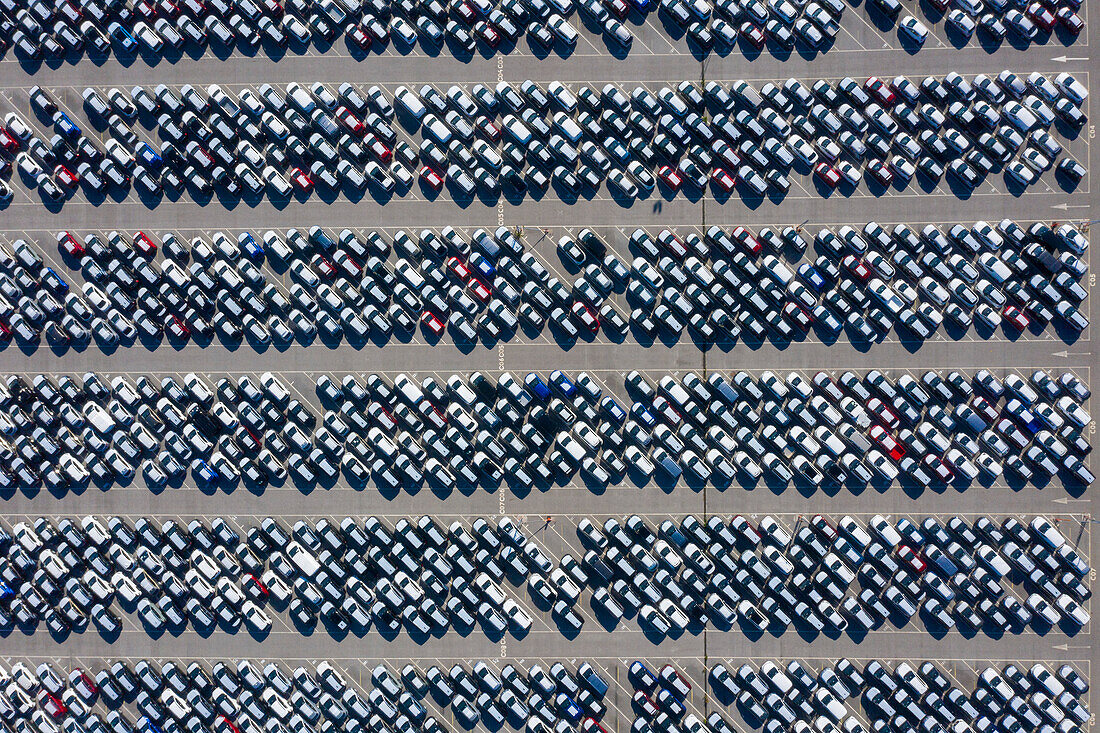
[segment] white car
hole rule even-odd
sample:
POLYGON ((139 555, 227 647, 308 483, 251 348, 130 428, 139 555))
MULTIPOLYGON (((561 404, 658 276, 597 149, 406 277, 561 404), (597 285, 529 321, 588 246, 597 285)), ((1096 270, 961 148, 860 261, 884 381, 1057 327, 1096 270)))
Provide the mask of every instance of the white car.
POLYGON ((911 15, 906 15, 899 25, 899 34, 903 34, 909 37, 919 45, 923 45, 929 34, 928 28, 921 22, 911 15))
POLYGON ((502 609, 505 616, 509 621, 513 628, 525 633, 529 632, 533 623, 531 616, 513 599, 507 598, 502 609))
POLYGON ((245 622, 249 628, 258 633, 266 633, 272 628, 272 619, 256 603, 251 600, 246 600, 243 605, 242 614, 245 622))

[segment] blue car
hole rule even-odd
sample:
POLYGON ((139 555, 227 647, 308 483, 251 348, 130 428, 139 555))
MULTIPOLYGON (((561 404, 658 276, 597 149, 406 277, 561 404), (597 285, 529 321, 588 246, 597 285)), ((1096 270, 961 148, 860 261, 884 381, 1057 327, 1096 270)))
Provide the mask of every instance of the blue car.
POLYGON ((127 29, 116 21, 110 24, 108 31, 111 38, 127 53, 132 53, 136 51, 138 44, 134 38, 127 29))
POLYGON ((602 679, 590 663, 584 662, 578 670, 578 674, 588 687, 597 697, 602 699, 606 694, 609 688, 607 683, 602 679))
POLYGON ((526 376, 524 381, 529 390, 538 398, 544 401, 550 400, 551 395, 550 390, 536 373, 532 372, 526 376))
POLYGON ((192 469, 198 481, 207 484, 213 484, 217 482, 219 478, 218 472, 211 467, 207 462, 197 458, 192 465, 192 469))
POLYGON ((136 147, 135 152, 139 160, 148 167, 158 168, 163 164, 162 156, 148 144, 140 140, 136 147))
POLYGON ((581 719, 583 712, 577 703, 564 693, 558 693, 555 701, 561 715, 573 723, 577 723, 581 719))
POLYGON ((59 295, 63 295, 69 292, 70 288, 69 284, 62 278, 51 268, 47 267, 42 279, 43 283, 53 291, 59 295))
POLYGON ((571 398, 576 394, 576 387, 570 379, 560 370, 556 370, 550 374, 550 383, 561 392, 564 397, 571 398))
POLYGON ((642 403, 636 402, 632 404, 630 411, 635 420, 648 429, 652 429, 656 425, 657 421, 653 413, 642 403))
POLYGON ((655 677, 641 661, 634 661, 631 665, 629 671, 629 675, 636 687, 644 691, 652 690, 656 685, 657 681, 655 677))
POLYGON ((263 247, 258 243, 250 232, 245 232, 238 236, 239 244, 249 258, 258 259, 262 257, 264 253, 263 247))
POLYGON ((808 263, 803 263, 797 270, 799 276, 808 284, 817 291, 821 292, 825 290, 827 286, 825 279, 813 266, 808 263))
POLYGON ((624 422, 627 416, 622 407, 617 403, 615 399, 610 396, 605 396, 600 404, 603 410, 608 417, 620 424, 624 422))
POLYGON ((0 581, 0 601, 5 600, 14 596, 16 594, 12 588, 2 581, 0 581))
POLYGON ((54 119, 54 123, 59 132, 65 136, 71 138, 78 138, 81 134, 81 128, 77 125, 67 116, 65 112, 58 111, 54 119))
POLYGON ((480 253, 474 252, 469 259, 469 265, 483 278, 492 278, 495 272, 495 268, 492 262, 480 253))

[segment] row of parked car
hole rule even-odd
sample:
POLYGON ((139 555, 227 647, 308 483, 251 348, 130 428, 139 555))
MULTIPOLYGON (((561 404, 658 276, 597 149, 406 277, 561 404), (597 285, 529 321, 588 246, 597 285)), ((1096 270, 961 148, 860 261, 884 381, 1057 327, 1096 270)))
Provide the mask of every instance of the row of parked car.
POLYGON ((586 85, 499 82, 498 86, 397 88, 392 94, 376 85, 364 92, 348 82, 333 90, 321 83, 249 88, 238 95, 218 85, 84 90, 84 106, 94 124, 106 127, 107 141, 93 141, 40 86, 31 90, 31 106, 43 124, 53 124, 55 134, 47 145, 17 112, 8 113, 0 130, 0 147, 13 156, 21 177, 55 203, 82 187, 98 196, 133 185, 152 204, 168 189, 200 196, 305 198, 316 188, 361 197, 368 188, 380 200, 411 191, 419 175, 421 191, 432 196, 447 186, 455 199, 522 197, 528 188, 553 189, 567 201, 591 194, 606 181, 610 193, 625 205, 639 197, 674 195, 680 189, 757 197, 785 195, 796 173, 824 196, 834 188, 855 189, 867 174, 873 188, 906 188, 919 173, 932 186, 947 174, 956 190, 972 190, 990 174, 1003 175, 1010 186, 1027 187, 1056 166, 1063 179, 1080 180, 1086 168, 1065 153, 1057 137, 1074 138, 1085 121, 1086 88, 1067 72, 1050 79, 1036 71, 1024 79, 1007 70, 998 75, 927 77, 919 85, 905 78, 802 82, 795 79, 762 85, 684 82, 652 91, 641 85, 628 94, 612 83, 599 91, 586 85))
POLYGON ((495 380, 479 372, 447 379, 323 374, 315 380, 322 414, 273 373, 209 380, 197 374, 164 377, 11 375, 0 389, 0 478, 7 489, 45 484, 49 488, 140 482, 154 488, 180 485, 189 477, 203 488, 269 484, 378 486, 392 492, 425 485, 447 490, 504 484, 525 489, 573 480, 594 486, 633 482, 733 485, 906 485, 917 489, 982 482, 1090 484, 1095 478, 1086 464, 1091 416, 1081 405, 1091 393, 1073 373, 996 376, 984 369, 974 373, 928 371, 889 378, 877 369, 861 374, 745 372, 651 378, 634 370, 625 379, 626 401, 584 371, 573 378, 558 370, 545 379, 533 371, 521 381, 505 371, 495 380))
POLYGON ((810 240, 796 227, 709 227, 705 232, 635 229, 622 252, 588 227, 559 237, 552 269, 526 247, 524 232, 498 226, 493 234, 479 228, 467 236, 454 229, 358 233, 346 228, 336 235, 318 227, 260 234, 215 232, 208 236, 58 232, 56 246, 71 270, 59 272, 47 264, 39 245, 21 239, 0 248, 0 337, 33 346, 44 338, 53 346, 159 346, 165 338, 176 343, 245 342, 257 350, 290 342, 336 344, 407 339, 418 333, 434 342, 448 333, 459 344, 491 343, 550 330, 561 341, 604 336, 616 341, 631 337, 643 343, 689 338, 701 346, 732 347, 738 340, 787 342, 813 335, 829 343, 845 335, 856 342, 877 343, 893 331, 909 341, 925 341, 941 330, 955 338, 972 331, 989 338, 1000 326, 1008 336, 1044 331, 1051 322, 1068 341, 1088 327, 1083 279, 1088 239, 1072 224, 1021 223, 1006 219, 951 227, 868 224, 823 228, 810 240), (554 274, 560 265, 576 278, 569 285, 554 274))
MULTIPOLYGON (((508 53, 526 38, 531 50, 544 54, 555 48, 566 56, 574 50, 581 26, 601 35, 610 49, 628 52, 634 39, 630 27, 654 13, 677 30, 670 37, 687 36, 692 51, 726 53, 739 45, 754 55, 767 44, 775 54, 787 54, 796 44, 808 51, 823 52, 831 48, 839 32, 846 4, 838 1, 685 0, 502 0, 402 1, 376 0, 237 0, 157 0, 126 4, 113 0, 68 0, 61 5, 39 0, 7 0, 0 8, 0 51, 11 46, 21 60, 137 55, 155 61, 207 49, 220 54, 236 48, 252 53, 260 48, 275 56, 315 49, 323 52, 340 43, 354 52, 364 54, 393 45, 403 52, 418 44, 433 54, 446 50, 463 57, 476 51, 508 53)), ((1078 0, 1033 2, 996 0, 987 4, 977 0, 935 0, 926 15, 917 8, 904 8, 931 22, 946 14, 946 25, 966 40, 979 28, 987 41, 998 42, 1010 31, 1022 42, 1045 41, 1056 28, 1065 43, 1072 43, 1083 27, 1078 0)), ((918 18, 908 14, 899 22, 899 34, 915 44, 923 44, 929 30, 918 18)), ((897 21, 904 7, 898 0, 878 0, 870 7, 882 18, 897 21)), ((663 30, 662 22, 649 27, 663 30)))
MULTIPOLYGON (((721 702, 736 706, 745 722, 768 733, 820 731, 853 733, 930 730, 958 733, 988 733, 1009 728, 1033 731, 1079 731, 1091 715, 1084 697, 1090 688, 1087 679, 1070 664, 1011 663, 974 670, 976 680, 964 682, 936 662, 870 660, 860 665, 843 658, 818 670, 800 661, 768 660, 757 666, 747 663, 721 663, 711 668, 708 681, 721 702)), ((712 717, 708 720, 712 731, 723 730, 712 717)))
POLYGON ((796 631, 834 636, 914 623, 937 632, 959 625, 966 633, 1015 634, 1025 627, 1078 629, 1088 624, 1089 565, 1049 518, 934 518, 800 518, 791 526, 768 515, 756 524, 742 516, 653 521, 634 514, 624 520, 583 518, 574 526, 581 548, 557 555, 510 517, 453 521, 448 527, 428 516, 403 518, 392 525, 378 517, 285 521, 269 517, 239 525, 224 518, 164 521, 121 517, 17 521, 1 536, 0 603, 5 627, 17 626, 29 633, 41 624, 57 638, 94 628, 109 638, 122 628, 118 610, 132 614, 149 634, 180 633, 187 627, 267 636, 274 613, 285 613, 293 627, 307 634, 319 626, 332 634, 366 634, 373 626, 387 638, 403 630, 416 640, 479 628, 491 638, 527 636, 542 611, 563 634, 573 637, 593 617, 608 630, 632 620, 655 637, 698 632, 705 626, 748 633, 796 631))
POLYGON ((39 664, 16 662, 9 671, 0 668, 0 700, 6 724, 43 733, 104 730, 120 733, 138 732, 293 733, 348 731, 447 733, 455 723, 468 731, 480 721, 495 730, 507 726, 536 733, 567 733, 583 722, 585 732, 597 726, 609 708, 604 699, 610 686, 593 664, 497 665, 485 662, 421 665, 406 663, 399 671, 382 662, 358 676, 358 670, 338 667, 328 661, 293 664, 247 660, 211 663, 141 659, 103 662, 98 668, 73 667, 68 673, 49 662, 39 664))

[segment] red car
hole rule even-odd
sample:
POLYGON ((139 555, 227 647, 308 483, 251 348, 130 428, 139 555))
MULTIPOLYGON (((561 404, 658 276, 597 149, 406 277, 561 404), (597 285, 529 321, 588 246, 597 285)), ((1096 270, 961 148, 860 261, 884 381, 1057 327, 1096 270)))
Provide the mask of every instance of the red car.
POLYGON ((902 544, 897 547, 896 554, 899 560, 917 573, 923 573, 927 568, 927 564, 912 548, 907 545, 902 544))
POLYGON ((18 150, 20 146, 19 141, 15 138, 4 128, 0 125, 0 147, 7 152, 12 153, 18 150))
POLYGON ((496 142, 500 139, 501 133, 500 127, 488 117, 480 114, 474 121, 475 126, 486 138, 492 142, 496 142))
POLYGON ((852 274, 863 281, 867 281, 872 275, 870 268, 861 260, 852 254, 848 254, 842 259, 841 264, 852 274))
POLYGON ((896 100, 896 94, 887 84, 877 77, 871 76, 866 81, 864 85, 865 89, 872 95, 884 106, 893 106, 896 100))
POLYGON ((727 193, 731 193, 736 184, 735 178, 727 171, 723 168, 717 167, 712 170, 710 178, 713 183, 727 193))
POLYGON ((491 291, 479 280, 475 278, 469 280, 468 287, 481 302, 487 302, 491 297, 491 291))
POLYGON ((77 258, 81 257, 85 252, 85 248, 69 231, 63 231, 58 236, 58 244, 69 256, 77 258))
POLYGON ((682 185, 682 178, 678 172, 672 167, 668 165, 662 165, 657 171, 657 175, 660 181, 673 191, 678 191, 682 185))
POLYGON ((868 410, 881 421, 883 425, 892 430, 897 428, 900 424, 900 420, 894 411, 884 403, 881 399, 874 397, 868 401, 866 406, 868 410))
POLYGON ((157 250, 157 246, 143 231, 138 231, 134 236, 133 243, 135 248, 142 254, 148 257, 152 257, 156 255, 157 250))
POLYGON ((474 27, 475 34, 492 48, 496 48, 499 44, 501 39, 500 35, 496 29, 486 21, 482 20, 477 22, 474 27))
POLYGON ((624 19, 629 13, 630 7, 625 0, 605 0, 604 3, 608 10, 620 20, 624 19))
POLYGON ((819 514, 812 517, 809 524, 815 529, 827 540, 831 543, 837 539, 837 533, 835 529, 822 515, 819 514))
POLYGON ((436 336, 442 336, 445 330, 445 326, 434 314, 426 310, 422 312, 421 319, 422 325, 436 336))
POLYGON ((746 21, 740 25, 739 32, 742 38, 757 49, 762 49, 767 39, 762 30, 752 22, 746 21))
POLYGON ((9 341, 12 336, 12 332, 10 327, 4 322, 0 320, 0 340, 9 341))
POLYGON ((368 142, 371 152, 382 162, 388 164, 392 158, 392 150, 388 147, 380 140, 372 135, 368 135, 368 142))
POLYGON ((67 707, 60 700, 44 690, 38 693, 38 701, 41 707, 55 719, 63 717, 67 712, 67 707))
POLYGON ((895 439, 880 425, 877 424, 872 426, 869 432, 871 437, 883 450, 887 451, 889 455, 894 461, 898 461, 904 456, 906 452, 903 446, 895 439))
POLYGON ((804 332, 808 331, 812 324, 812 320, 802 307, 793 302, 788 302, 784 307, 782 312, 785 317, 804 332))
POLYGON ((294 186, 304 193, 308 193, 313 190, 314 184, 309 175, 299 167, 291 168, 290 175, 291 181, 294 186))
POLYGON ((821 161, 815 168, 815 174, 827 185, 831 188, 835 188, 842 181, 841 174, 834 167, 827 163, 821 161))
POLYGON ((365 125, 352 113, 345 106, 341 106, 336 109, 335 114, 337 121, 358 137, 362 137, 366 131, 365 125))
POLYGON ((438 191, 442 188, 444 182, 440 174, 430 167, 426 165, 421 168, 420 175, 422 181, 435 190, 438 191))
POLYGON ((60 164, 55 167, 54 174, 57 181, 61 185, 71 189, 75 189, 79 183, 79 178, 63 165, 60 164))
POLYGON ((448 269, 462 282, 469 280, 471 273, 466 263, 457 257, 451 256, 446 261, 448 269))
POLYGON ((599 322, 598 318, 587 305, 579 301, 575 301, 570 310, 573 317, 592 332, 594 333, 599 330, 599 322))
POLYGON ((888 187, 892 184, 894 177, 893 171, 882 161, 877 159, 870 162, 867 166, 867 170, 868 174, 884 187, 888 187))
POLYGON ((242 585, 246 591, 250 591, 259 597, 264 598, 268 597, 269 591, 265 584, 252 574, 246 574, 243 580, 242 585))
POLYGON ((190 330, 184 322, 177 316, 172 316, 166 325, 167 330, 175 337, 182 340, 189 338, 190 334, 190 330))
POLYGON ((359 24, 348 28, 347 37, 363 51, 367 51, 372 46, 372 37, 363 24, 359 24))
POLYGON ((452 5, 452 10, 466 25, 472 25, 477 21, 478 17, 473 8, 466 2, 459 2, 452 5))
POLYGON ((1084 23, 1080 16, 1069 7, 1063 6, 1058 9, 1055 13, 1056 18, 1066 30, 1076 35, 1080 33, 1084 27, 1084 23))
POLYGON ((75 668, 70 676, 70 681, 74 688, 83 696, 85 700, 93 700, 98 692, 98 687, 90 677, 81 668, 75 668))
POLYGON ((150 21, 156 18, 157 14, 157 11, 155 6, 145 0, 139 0, 133 3, 133 8, 134 12, 143 18, 150 21))
POLYGON ((1053 13, 1042 3, 1037 1, 1029 4, 1026 13, 1043 31, 1050 32, 1057 21, 1053 13))
POLYGON ((321 276, 327 279, 332 279, 336 277, 338 273, 332 262, 322 255, 318 253, 311 258, 311 263, 321 276))
POLYGON ((633 695, 632 704, 636 711, 641 714, 644 718, 649 719, 656 717, 660 711, 644 692, 638 691, 633 695))
POLYGON ((1030 325, 1030 319, 1017 307, 1013 305, 1009 305, 1002 311, 1002 316, 1015 328, 1020 331, 1028 329, 1030 325))
POLYGON ((218 730, 218 733, 241 733, 238 727, 233 722, 223 715, 219 715, 215 725, 218 730))
POLYGON ((758 254, 762 249, 762 244, 748 229, 742 226, 738 226, 732 232, 732 238, 739 244, 748 250, 750 254, 758 254))
POLYGON ((582 722, 582 729, 583 733, 609 733, 606 728, 593 718, 586 716, 582 722))
POLYGON ((937 456, 928 453, 922 461, 922 464, 927 468, 943 483, 947 483, 951 481, 954 476, 953 472, 944 461, 937 456))

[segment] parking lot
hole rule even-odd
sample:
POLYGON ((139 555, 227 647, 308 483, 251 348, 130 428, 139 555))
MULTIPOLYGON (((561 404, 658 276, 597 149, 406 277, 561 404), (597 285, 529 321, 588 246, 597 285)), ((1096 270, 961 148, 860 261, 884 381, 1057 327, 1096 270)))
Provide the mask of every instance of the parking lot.
MULTIPOLYGON (((118 33, 84 1, 86 49, 55 54, 44 31, 42 60, 10 47, 0 59, 0 122, 16 111, 42 144, 20 143, 43 174, 24 175, 10 153, 12 199, 0 207, 1 325, 29 326, 0 348, 0 378, 18 375, 28 387, 0 409, 0 470, 16 479, 0 492, 0 528, 19 537, 0 553, 0 685, 18 712, 0 703, 0 726, 22 733, 431 733, 475 729, 554 733, 921 733, 1078 732, 1091 727, 1092 591, 1099 554, 1093 544, 1092 261, 1094 104, 1060 75, 1091 91, 1091 7, 1066 1, 978 8, 904 0, 896 19, 878 10, 893 3, 797 3, 790 24, 785 3, 689 3, 585 2, 560 13, 577 37, 533 1, 481 2, 447 4, 366 2, 343 23, 332 17, 345 0, 246 5, 183 2, 176 17, 162 0, 121 13, 118 33), (187 110, 100 117, 83 95, 167 91, 222 89, 241 108, 263 88, 318 82, 344 106, 343 83, 365 98, 375 84, 397 114, 356 111, 366 134, 339 127, 331 161, 252 133, 268 107, 232 116, 212 97, 210 111, 186 135, 233 174, 204 193, 182 164, 160 167, 152 194, 136 178, 98 193, 85 177, 54 202, 48 183, 68 180, 40 155, 51 144, 77 174, 83 145, 30 96, 38 84, 95 149, 162 153, 187 110), (991 85, 969 98, 946 85, 995 80, 1007 69, 1055 118, 1019 135, 991 85), (190 18, 217 37, 216 16, 238 36, 268 34, 261 43, 211 41, 156 53, 137 37, 141 20, 166 40, 190 18), (441 146, 394 98, 407 87, 456 137, 480 123, 462 144, 441 146), (89 516, 118 535, 77 556, 61 528, 89 516), (353 528, 378 528, 402 540, 356 549, 353 528), (194 520, 209 529, 214 546, 175 548, 194 520), (379 5, 391 40, 360 46, 379 5), (177 272, 191 279, 174 293, 139 279, 177 272), (134 670, 135 689, 113 702, 104 686, 125 686, 118 661, 134 670), (986 242, 1002 221, 1016 221, 1026 239, 986 242), (911 104, 896 77, 936 80, 911 104), (509 113, 537 132, 527 145, 504 125, 509 113), (1070 547, 1045 534, 1017 535, 1045 517, 1070 547), (1060 12, 1054 30, 1026 40, 1027 26, 1060 12), (67 256, 57 234, 69 231, 91 254, 67 256), (752 111, 736 88, 742 80, 768 101, 752 111), (84 607, 76 577, 110 599, 84 607), (40 374, 66 395, 55 402, 34 390, 40 374), (800 84, 815 96, 784 109, 774 89, 798 97, 800 84), (84 670, 100 690, 86 702, 74 669, 84 670), (702 124, 739 157, 722 163, 702 124), (928 30, 922 45, 899 27, 911 17, 928 30), (620 113, 603 96, 609 84, 629 102, 620 113), (923 234, 930 225, 950 241, 942 252, 923 234), (446 42, 433 47, 428 19, 445 27, 446 42), (400 374, 427 397, 400 397, 400 374), (125 547, 125 527, 156 532, 125 547), (310 177, 311 190, 293 189, 295 167, 310 177), (144 391, 132 405, 115 378, 144 391), (307 26, 309 43, 276 41, 307 26), (211 387, 212 401, 188 385, 191 375, 211 387), (712 377, 739 390, 726 404, 712 377), (14 528, 37 525, 43 548, 14 528), (363 278, 372 245, 383 265, 363 278), (478 107, 465 121, 462 100, 454 85, 478 107), (268 372, 288 394, 264 392, 268 372), (529 283, 556 295, 547 309, 529 283), (251 691, 234 689, 220 661, 251 691), (20 238, 42 263, 18 256, 20 238), (520 34, 491 44, 512 22, 520 34), (337 246, 309 239, 316 226, 337 246), (50 662, 63 685, 38 671, 50 662), (294 250, 291 229, 311 241, 294 250), (256 259, 243 233, 265 249, 256 259)), ((64 46, 70 12, 15 11, 0 1, 0 39, 37 22, 64 46)), ((326 124, 300 112, 305 145, 326 124)))

